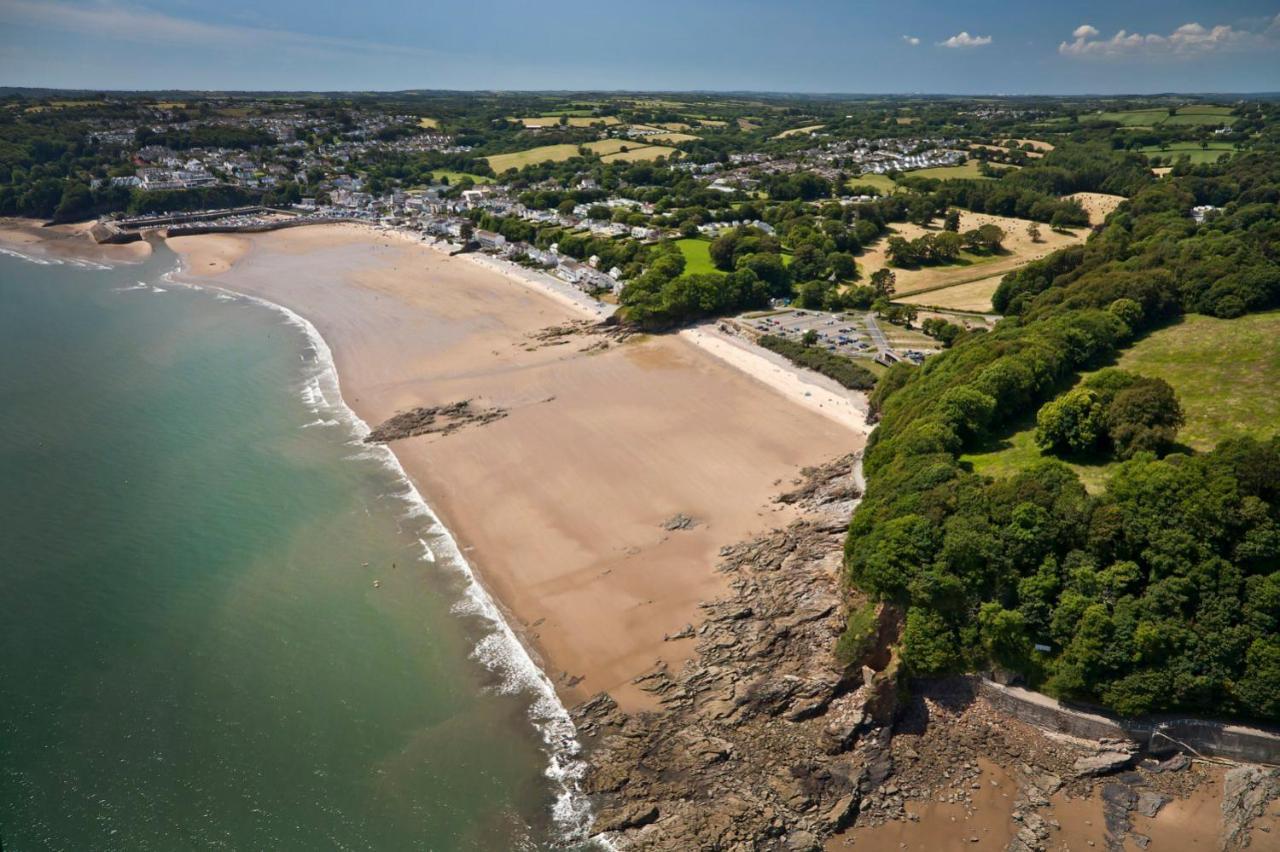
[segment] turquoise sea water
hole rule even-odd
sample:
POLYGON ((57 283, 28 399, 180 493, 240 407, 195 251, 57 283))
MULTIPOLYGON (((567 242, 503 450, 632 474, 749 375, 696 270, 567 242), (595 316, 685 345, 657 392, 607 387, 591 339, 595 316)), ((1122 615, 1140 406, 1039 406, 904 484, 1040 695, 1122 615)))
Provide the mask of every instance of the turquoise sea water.
POLYGON ((95 269, 0 258, 0 849, 17 850, 258 849, 262 850, 539 848, 581 818, 552 769, 565 767, 571 732, 539 678, 488 610, 451 543, 383 452, 359 445, 325 364, 325 348, 279 312, 252 301, 165 282, 174 257, 163 249, 144 265, 95 269))

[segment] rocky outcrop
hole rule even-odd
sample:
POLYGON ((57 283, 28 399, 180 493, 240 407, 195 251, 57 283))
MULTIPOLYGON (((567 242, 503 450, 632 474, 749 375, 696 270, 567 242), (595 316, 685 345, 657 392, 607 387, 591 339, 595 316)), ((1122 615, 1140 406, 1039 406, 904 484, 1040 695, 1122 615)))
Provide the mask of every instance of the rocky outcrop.
POLYGON ((860 671, 845 671, 831 653, 845 621, 839 579, 844 532, 857 490, 852 486, 853 456, 807 472, 798 490, 783 498, 806 509, 806 516, 784 528, 723 550, 720 569, 729 575, 732 595, 703 605, 704 623, 695 630, 699 655, 677 674, 660 665, 635 680, 658 700, 661 711, 626 716, 608 696, 597 696, 574 710, 581 732, 593 744, 586 786, 601 808, 594 829, 608 832, 622 848, 665 850, 730 849, 817 850, 825 837, 856 820, 862 798, 892 772, 884 754, 888 738, 878 736, 865 708, 869 693, 860 671), (630 818, 643 813, 644 823, 630 818))
POLYGON ((397 414, 377 426, 363 439, 367 443, 383 443, 426 434, 438 434, 447 435, 465 427, 484 425, 505 417, 509 413, 503 408, 473 406, 471 399, 444 405, 417 408, 397 414))

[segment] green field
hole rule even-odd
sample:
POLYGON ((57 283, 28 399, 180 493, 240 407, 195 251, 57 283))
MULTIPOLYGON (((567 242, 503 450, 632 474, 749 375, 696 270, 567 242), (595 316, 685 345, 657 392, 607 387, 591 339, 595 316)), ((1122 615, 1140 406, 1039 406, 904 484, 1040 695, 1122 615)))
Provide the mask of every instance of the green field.
POLYGON ((1175 115, 1169 116, 1167 108, 1154 108, 1113 112, 1102 112, 1082 117, 1083 120, 1107 121, 1116 122, 1126 127, 1153 127, 1159 125, 1218 125, 1234 123, 1235 119, 1230 116, 1231 107, 1211 106, 1180 107, 1175 115))
POLYGON ((983 176, 979 171, 979 163, 974 160, 970 160, 962 165, 921 169, 909 172, 909 176, 944 180, 949 179, 973 179, 988 180, 993 179, 983 176))
POLYGON ((1186 423, 1179 434, 1179 441, 1197 450, 1208 450, 1223 439, 1249 434, 1266 438, 1280 430, 1280 358, 1280 310, 1225 320, 1199 315, 1187 315, 1181 322, 1148 335, 1122 354, 1118 367, 1167 380, 1175 389, 1186 413, 1186 423))
POLYGON ((718 272, 712 263, 709 253, 710 242, 704 239, 696 238, 686 238, 675 241, 685 259, 685 274, 694 274, 718 272))
POLYGON ((896 183, 888 175, 868 173, 858 177, 849 179, 846 183, 846 188, 851 188, 855 186, 872 186, 878 190, 883 194, 889 194, 895 192, 898 188, 896 183))
POLYGON ((1165 160, 1172 156, 1176 159, 1186 155, 1192 164, 1199 164, 1216 162, 1225 153, 1232 153, 1237 149, 1232 143, 1210 142, 1207 148, 1202 149, 1199 143, 1185 142, 1183 143, 1172 143, 1166 146, 1147 146, 1140 149, 1143 154, 1149 157, 1158 156, 1165 160))
MULTIPOLYGON (((1276 311, 1226 320, 1199 315, 1187 315, 1179 323, 1152 333, 1121 354, 1116 366, 1147 376, 1162 378, 1174 387, 1184 410, 1187 421, 1179 433, 1178 442, 1198 451, 1207 451, 1226 438, 1248 435, 1265 438, 1280 432, 1280 397, 1274 390, 1280 383, 1280 312, 1276 311)), ((1010 475, 1045 457, 1034 443, 1034 415, 1014 433, 979 452, 961 456, 978 473, 997 477, 1010 475)), ((1100 491, 1115 463, 1085 464, 1070 463, 1090 491, 1100 491)))
POLYGON ((456 184, 464 178, 470 178, 475 184, 488 184, 494 182, 493 178, 486 176, 444 169, 432 170, 432 178, 437 182, 446 177, 451 185, 456 184))

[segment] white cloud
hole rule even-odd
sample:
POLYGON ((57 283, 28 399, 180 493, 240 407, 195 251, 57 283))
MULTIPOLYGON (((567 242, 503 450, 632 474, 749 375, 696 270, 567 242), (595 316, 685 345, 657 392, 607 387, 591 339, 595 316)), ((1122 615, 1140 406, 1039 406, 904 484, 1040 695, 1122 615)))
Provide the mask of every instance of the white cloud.
POLYGON ((0 4, 0 24, 18 23, 124 41, 244 49, 284 49, 330 55, 360 53, 411 55, 420 57, 437 56, 435 52, 419 48, 259 27, 208 23, 105 0, 84 5, 54 0, 3 0, 0 4))
POLYGON ((966 48, 986 46, 992 43, 993 39, 991 36, 971 36, 967 31, 963 31, 937 44, 940 46, 951 48, 966 48))
POLYGON ((906 35, 902 35, 902 39, 907 45, 912 46, 917 46, 920 44, 920 40, 918 37, 906 35))
POLYGON ((1132 33, 1121 30, 1109 39, 1098 38, 1100 32, 1087 23, 1073 30, 1073 41, 1060 43, 1058 50, 1061 55, 1075 57, 1115 57, 1133 55, 1167 55, 1179 57, 1191 57, 1216 52, 1252 50, 1280 47, 1280 15, 1275 15, 1261 31, 1238 29, 1226 24, 1207 28, 1196 22, 1184 24, 1168 35, 1132 33))

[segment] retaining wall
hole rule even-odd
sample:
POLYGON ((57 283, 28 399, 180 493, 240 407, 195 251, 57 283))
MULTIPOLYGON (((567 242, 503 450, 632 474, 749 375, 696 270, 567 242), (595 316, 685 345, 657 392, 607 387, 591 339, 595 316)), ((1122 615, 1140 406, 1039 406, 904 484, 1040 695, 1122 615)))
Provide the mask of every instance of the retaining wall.
POLYGON ((1183 752, 1193 756, 1213 757, 1249 763, 1280 765, 1280 730, 1264 727, 1247 726, 1219 721, 1176 717, 1124 718, 1089 707, 1068 705, 1039 693, 1013 686, 1005 686, 984 678, 975 678, 978 693, 997 709, 1033 726, 1086 739, 1128 739, 1142 749, 1156 755, 1183 752))

